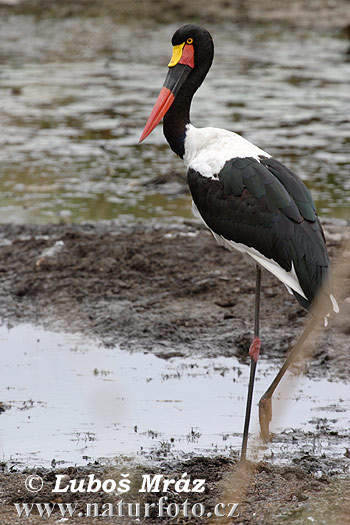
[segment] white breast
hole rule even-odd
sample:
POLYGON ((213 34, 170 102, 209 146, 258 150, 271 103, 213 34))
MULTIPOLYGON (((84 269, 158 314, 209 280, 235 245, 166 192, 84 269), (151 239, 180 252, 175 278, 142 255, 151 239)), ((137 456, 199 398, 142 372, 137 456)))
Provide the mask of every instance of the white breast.
POLYGON ((196 128, 189 123, 186 128, 186 132, 184 162, 187 168, 191 168, 199 172, 202 176, 215 179, 227 161, 233 158, 252 157, 259 161, 259 156, 270 157, 270 155, 237 134, 223 129, 210 127, 202 128, 196 128))

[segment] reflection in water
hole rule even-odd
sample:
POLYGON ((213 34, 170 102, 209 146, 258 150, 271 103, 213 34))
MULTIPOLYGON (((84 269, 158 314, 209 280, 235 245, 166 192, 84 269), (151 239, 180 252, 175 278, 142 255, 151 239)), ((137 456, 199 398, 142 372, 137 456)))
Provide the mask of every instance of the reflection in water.
MULTIPOLYGON (((141 184, 155 176, 184 169, 181 161, 176 158, 165 143, 160 125, 144 145, 138 145, 139 136, 166 74, 166 66, 171 50, 170 39, 175 27, 117 26, 105 19, 34 20, 29 16, 8 18, 0 22, 2 67, 0 74, 1 105, 0 162, 0 222, 44 222, 147 218, 191 217, 190 196, 174 187, 168 188, 141 184)), ((335 37, 310 31, 283 28, 280 32, 274 27, 271 34, 268 26, 223 27, 211 29, 216 45, 216 55, 212 70, 194 100, 192 119, 197 126, 213 125, 237 131, 284 162, 302 176, 312 191, 320 214, 346 218, 349 186, 346 167, 349 142, 349 128, 345 112, 350 64, 343 59, 343 42, 335 37)))

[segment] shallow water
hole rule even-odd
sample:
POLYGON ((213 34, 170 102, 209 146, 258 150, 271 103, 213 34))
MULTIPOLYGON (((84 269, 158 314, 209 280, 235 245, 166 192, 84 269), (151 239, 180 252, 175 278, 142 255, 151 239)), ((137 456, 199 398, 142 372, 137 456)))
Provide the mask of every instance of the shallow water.
MULTIPOLYGON (((239 363, 236 358, 189 359, 175 358, 164 360, 149 354, 129 353, 116 348, 104 348, 79 335, 63 334, 46 331, 27 325, 21 325, 11 329, 0 327, 0 340, 2 351, 2 365, 0 371, 0 400, 9 407, 0 416, 0 452, 3 461, 16 466, 49 466, 52 461, 81 465, 101 457, 110 459, 120 454, 136 458, 140 461, 168 457, 189 457, 194 454, 229 454, 239 451, 243 424, 248 367, 239 363)), ((348 444, 348 430, 350 426, 350 391, 347 384, 311 380, 303 376, 297 377, 288 375, 273 404, 274 417, 271 430, 277 432, 274 442, 259 452, 258 457, 266 456, 278 462, 288 461, 297 454, 310 453, 314 455, 341 458, 348 444)), ((262 359, 259 363, 251 430, 257 434, 257 400, 266 388, 276 371, 278 364, 262 359)))
MULTIPOLYGON (((11 16, 0 19, 0 95, 0 222, 43 222, 118 219, 124 221, 153 217, 171 220, 175 217, 191 217, 190 197, 176 185, 152 186, 141 184, 156 176, 183 169, 182 162, 168 149, 159 126, 143 145, 138 145, 138 139, 166 74, 166 67, 171 51, 170 38, 176 26, 137 25, 119 26, 104 18, 37 19, 29 16, 11 16)), ((335 35, 275 26, 241 25, 209 26, 215 40, 216 54, 213 68, 194 101, 192 120, 196 126, 214 125, 234 130, 285 162, 301 176, 312 190, 320 214, 344 218, 348 215, 349 180, 348 173, 349 126, 348 121, 350 63, 345 60, 346 43, 335 35)))

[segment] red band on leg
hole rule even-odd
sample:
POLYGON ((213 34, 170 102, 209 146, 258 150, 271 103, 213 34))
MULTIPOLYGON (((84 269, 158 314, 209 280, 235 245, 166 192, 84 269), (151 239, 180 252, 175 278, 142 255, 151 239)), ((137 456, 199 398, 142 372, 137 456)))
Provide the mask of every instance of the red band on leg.
POLYGON ((259 357, 261 344, 261 340, 257 337, 256 336, 250 346, 249 350, 249 354, 251 358, 252 359, 256 362, 257 362, 259 357))

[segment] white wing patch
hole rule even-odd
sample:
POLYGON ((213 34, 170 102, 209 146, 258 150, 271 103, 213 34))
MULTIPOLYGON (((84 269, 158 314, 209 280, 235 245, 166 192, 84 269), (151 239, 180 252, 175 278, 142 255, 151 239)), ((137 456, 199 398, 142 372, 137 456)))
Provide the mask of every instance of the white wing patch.
POLYGON ((196 128, 189 123, 186 127, 185 149, 184 160, 187 169, 191 168, 198 171, 202 176, 217 180, 217 176, 226 162, 232 158, 237 158, 252 157, 259 162, 259 156, 270 157, 272 156, 237 134, 223 129, 210 127, 202 128, 196 128))
POLYGON ((307 300, 307 299, 301 287, 295 272, 294 267, 292 263, 292 270, 288 272, 282 268, 279 264, 272 259, 268 259, 254 248, 246 246, 243 244, 228 240, 217 234, 211 230, 214 237, 217 242, 232 251, 235 250, 239 252, 250 256, 253 260, 278 278, 289 290, 292 289, 307 300))
MULTIPOLYGON (((236 250, 242 254, 250 256, 253 260, 278 278, 286 287, 290 294, 293 290, 303 297, 307 300, 306 296, 301 288, 299 281, 296 275, 293 263, 292 264, 292 269, 289 273, 281 267, 272 259, 268 259, 255 249, 248 247, 243 244, 230 241, 219 235, 218 235, 209 228, 218 244, 223 246, 232 251, 236 250)), ((330 298, 334 313, 339 313, 339 306, 333 294, 330 294, 330 298)), ((328 327, 328 318, 331 314, 327 313, 324 317, 324 326, 328 327)))

